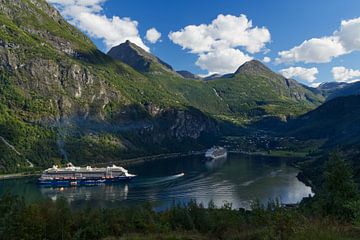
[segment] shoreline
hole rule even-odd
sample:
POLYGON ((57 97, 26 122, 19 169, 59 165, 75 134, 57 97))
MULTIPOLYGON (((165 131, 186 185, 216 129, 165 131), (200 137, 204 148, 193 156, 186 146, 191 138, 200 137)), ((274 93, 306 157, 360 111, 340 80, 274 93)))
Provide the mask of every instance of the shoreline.
POLYGON ((204 154, 206 150, 203 150, 199 151, 195 151, 179 153, 169 153, 154 155, 140 157, 115 161, 105 162, 106 163, 101 163, 93 164, 96 166, 106 166, 110 164, 120 164, 123 166, 130 166, 139 164, 156 160, 157 160, 180 157, 195 156, 199 155, 204 154))
MULTIPOLYGON (((205 153, 205 149, 200 151, 195 151, 179 153, 169 153, 154 155, 140 157, 115 161, 114 161, 99 163, 93 165, 99 167, 104 166, 108 166, 112 164, 120 164, 125 167, 144 163, 156 160, 172 158, 179 157, 193 156, 200 155, 205 153)), ((0 180, 14 179, 30 177, 40 176, 42 172, 33 172, 35 173, 27 172, 23 172, 19 173, 0 174, 0 180)))
POLYGON ((0 180, 16 179, 21 178, 32 177, 36 176, 40 176, 42 174, 39 172, 33 173, 23 172, 21 173, 4 174, 0 174, 0 180))
MULTIPOLYGON (((106 166, 113 164, 118 164, 125 167, 136 165, 157 160, 172 158, 180 157, 195 156, 203 154, 207 151, 205 150, 198 150, 200 151, 195 151, 175 153, 168 153, 153 155, 134 158, 115 161, 106 162, 93 164, 95 166, 99 167, 106 166)), ((0 174, 0 180, 16 179, 21 178, 40 176, 42 172, 34 172, 33 173, 29 172, 14 173, 4 174, 0 174)), ((255 156, 265 156, 274 157, 297 158, 302 158, 297 156, 273 156, 269 154, 262 152, 256 152, 236 151, 227 151, 230 153, 241 154, 255 156)))

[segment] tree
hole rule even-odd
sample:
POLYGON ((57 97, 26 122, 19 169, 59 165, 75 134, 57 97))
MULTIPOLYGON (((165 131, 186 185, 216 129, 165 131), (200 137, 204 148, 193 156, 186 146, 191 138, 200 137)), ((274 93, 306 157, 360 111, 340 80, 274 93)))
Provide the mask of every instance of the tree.
POLYGON ((351 169, 338 153, 333 153, 330 158, 326 164, 324 175, 324 180, 323 187, 319 195, 320 205, 324 215, 330 215, 342 220, 348 221, 353 220, 354 216, 354 209, 347 206, 354 204, 351 204, 359 199, 359 195, 357 186, 353 179, 353 175, 351 169))

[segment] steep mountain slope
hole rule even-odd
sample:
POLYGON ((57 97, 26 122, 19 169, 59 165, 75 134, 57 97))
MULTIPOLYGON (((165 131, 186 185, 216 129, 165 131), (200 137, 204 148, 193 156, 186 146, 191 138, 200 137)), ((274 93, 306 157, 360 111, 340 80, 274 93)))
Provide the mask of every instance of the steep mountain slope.
POLYGON ((304 113, 308 110, 312 109, 320 104, 323 100, 322 96, 313 92, 304 86, 291 79, 287 79, 280 75, 273 72, 263 64, 257 60, 253 60, 244 64, 230 77, 212 80, 207 83, 211 86, 220 98, 227 103, 229 109, 232 113, 256 118, 270 115, 284 117, 304 113))
MULTIPOLYGON (((161 74, 151 74, 151 80, 158 83, 163 86, 175 95, 183 98, 187 104, 195 107, 219 119, 242 124, 251 121, 256 121, 267 116, 275 116, 283 118, 287 116, 301 114, 318 106, 323 100, 322 96, 311 89, 300 84, 293 80, 284 78, 284 77, 273 72, 259 61, 254 60, 244 64, 233 74, 228 74, 222 77, 217 76, 209 81, 185 81, 168 71, 162 71, 161 74)), ((145 62, 152 58, 152 65, 158 66, 157 58, 146 52, 134 44, 128 42, 117 47, 113 48, 121 58, 113 55, 116 58, 128 63, 139 62, 145 62), (144 53, 136 55, 135 61, 132 54, 127 54, 131 48, 144 53)), ((145 70, 144 74, 149 77, 149 72, 145 70)))
POLYGON ((321 149, 322 153, 319 157, 315 158, 299 163, 302 172, 300 178, 311 181, 313 185, 318 186, 321 184, 323 171, 330 154, 334 151, 341 153, 346 161, 351 167, 356 181, 360 183, 360 123, 360 95, 353 95, 351 96, 341 97, 335 98, 326 102, 316 109, 298 118, 291 121, 287 124, 282 126, 279 130, 284 131, 290 136, 295 136, 298 140, 319 139, 325 142, 321 149))
POLYGON ((170 144, 174 142, 185 142, 196 145, 198 139, 204 134, 210 133, 216 136, 217 129, 214 122, 198 110, 188 107, 183 97, 178 97, 156 82, 150 80, 127 65, 113 59, 100 52, 86 36, 63 20, 59 13, 42 0, 0 0, 0 135, 9 145, 1 144, 0 165, 0 172, 14 171, 29 166, 27 159, 36 166, 47 166, 57 161, 67 161, 67 156, 72 161, 79 163, 94 161, 113 161, 121 157, 152 152, 176 151, 181 144, 170 144), (13 146, 21 155, 17 154, 10 146, 13 146))
POLYGON ((331 146, 360 143, 360 95, 341 97, 333 99, 325 103, 316 109, 300 117, 289 122, 287 128, 291 135, 293 135, 303 139, 328 139, 328 145, 331 146))

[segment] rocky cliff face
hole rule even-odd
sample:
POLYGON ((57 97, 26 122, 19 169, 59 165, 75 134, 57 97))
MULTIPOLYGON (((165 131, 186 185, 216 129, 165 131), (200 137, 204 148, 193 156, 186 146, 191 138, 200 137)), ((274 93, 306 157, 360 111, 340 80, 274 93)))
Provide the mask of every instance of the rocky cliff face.
POLYGON ((184 110, 168 109, 163 110, 156 114, 156 118, 158 122, 157 127, 160 131, 166 129, 168 137, 175 139, 179 141, 186 138, 195 140, 201 137, 202 134, 204 133, 216 136, 216 134, 219 134, 219 130, 217 125, 215 121, 207 117, 200 111, 192 108, 184 110))

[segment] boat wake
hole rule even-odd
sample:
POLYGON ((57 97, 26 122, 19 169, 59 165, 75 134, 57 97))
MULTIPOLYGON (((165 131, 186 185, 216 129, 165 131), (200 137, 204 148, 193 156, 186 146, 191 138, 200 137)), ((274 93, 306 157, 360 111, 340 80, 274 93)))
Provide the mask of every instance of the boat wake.
POLYGON ((180 178, 186 175, 184 174, 186 173, 180 173, 178 174, 172 175, 163 177, 151 178, 142 179, 138 184, 143 186, 144 185, 148 185, 161 184, 170 182, 180 178))

